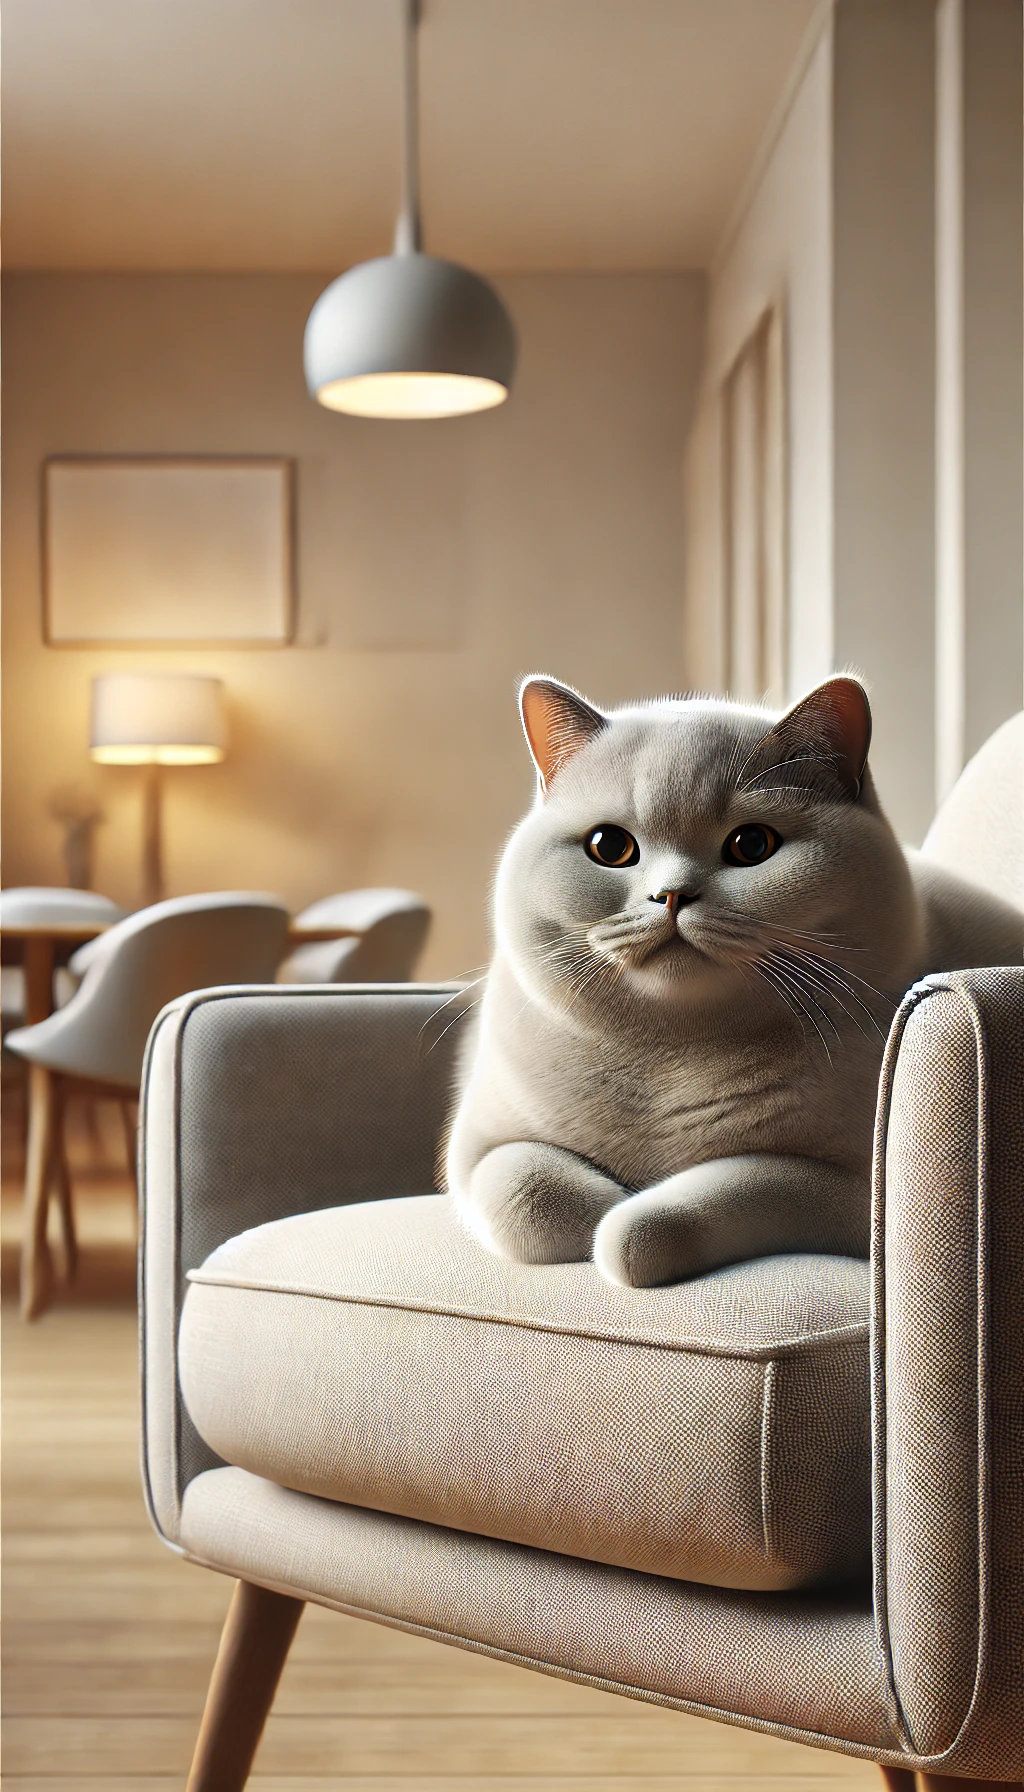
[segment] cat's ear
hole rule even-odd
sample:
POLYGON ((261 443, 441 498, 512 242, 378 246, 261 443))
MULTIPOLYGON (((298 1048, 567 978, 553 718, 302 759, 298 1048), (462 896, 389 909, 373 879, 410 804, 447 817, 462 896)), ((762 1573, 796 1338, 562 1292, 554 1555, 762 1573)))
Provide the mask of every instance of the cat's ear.
POLYGON ((824 681, 783 716, 760 744, 744 768, 743 785, 763 783, 766 771, 786 769, 788 779, 797 785, 820 789, 823 794, 854 801, 860 794, 872 731, 871 714, 866 691, 858 679, 840 674, 824 681))
POLYGON ((523 682, 519 695, 520 713, 529 748, 539 775, 542 790, 546 793, 554 777, 584 745, 607 726, 607 718, 570 688, 553 679, 541 676, 531 676, 523 682))

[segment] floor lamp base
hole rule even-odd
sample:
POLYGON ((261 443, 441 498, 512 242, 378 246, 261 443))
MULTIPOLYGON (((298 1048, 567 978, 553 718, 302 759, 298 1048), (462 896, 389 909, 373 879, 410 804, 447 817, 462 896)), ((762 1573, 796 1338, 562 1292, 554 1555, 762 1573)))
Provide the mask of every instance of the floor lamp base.
POLYGON ((162 836, 162 767, 155 762, 143 767, 143 840, 142 889, 143 905, 148 906, 162 900, 164 891, 162 836))

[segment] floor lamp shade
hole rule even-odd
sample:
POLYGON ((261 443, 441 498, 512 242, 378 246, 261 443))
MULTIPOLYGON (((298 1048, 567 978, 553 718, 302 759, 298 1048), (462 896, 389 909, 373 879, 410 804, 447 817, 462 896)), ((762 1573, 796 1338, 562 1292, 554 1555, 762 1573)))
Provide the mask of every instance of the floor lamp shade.
POLYGON ((224 758, 226 743, 222 682, 214 677, 176 674, 110 674, 93 679, 90 748, 92 758, 100 763, 121 764, 191 765, 216 762, 224 758))
POLYGON ((447 416, 491 408, 506 399, 515 367, 516 343, 511 319, 492 285, 458 264, 417 252, 382 257, 353 267, 330 285, 317 300, 307 322, 304 344, 305 375, 310 393, 328 408, 357 415, 409 419, 447 416))

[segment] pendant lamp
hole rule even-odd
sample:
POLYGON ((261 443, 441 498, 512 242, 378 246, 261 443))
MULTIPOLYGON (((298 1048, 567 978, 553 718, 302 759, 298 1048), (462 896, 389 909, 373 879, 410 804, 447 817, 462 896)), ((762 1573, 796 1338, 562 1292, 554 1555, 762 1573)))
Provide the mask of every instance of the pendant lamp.
POLYGON ((439 418, 492 408, 508 397, 517 353, 514 328, 500 297, 489 283, 461 266, 423 253, 419 208, 418 128, 418 33, 421 0, 403 0, 405 97, 402 199, 391 255, 357 265, 335 280, 318 298, 307 320, 304 345, 305 376, 310 394, 327 408, 360 416, 397 419, 439 418))

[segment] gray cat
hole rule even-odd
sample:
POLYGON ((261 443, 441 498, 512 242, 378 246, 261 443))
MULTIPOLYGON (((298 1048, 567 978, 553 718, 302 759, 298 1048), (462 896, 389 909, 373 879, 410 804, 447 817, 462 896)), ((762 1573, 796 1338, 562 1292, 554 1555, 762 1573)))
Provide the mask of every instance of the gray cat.
POLYGON ((537 802, 506 846, 496 882, 496 947, 467 1060, 447 1157, 448 1184, 465 1224, 489 1249, 524 1263, 594 1260, 609 1281, 640 1287, 677 1281, 734 1261, 794 1250, 867 1255, 873 1119, 883 1045, 895 1004, 914 981, 929 971, 1020 961, 1024 915, 900 846, 880 808, 866 762, 872 721, 865 691, 853 677, 832 677, 782 716, 718 699, 665 700, 603 714, 559 682, 534 676, 521 690, 522 720, 539 777, 537 802))

